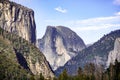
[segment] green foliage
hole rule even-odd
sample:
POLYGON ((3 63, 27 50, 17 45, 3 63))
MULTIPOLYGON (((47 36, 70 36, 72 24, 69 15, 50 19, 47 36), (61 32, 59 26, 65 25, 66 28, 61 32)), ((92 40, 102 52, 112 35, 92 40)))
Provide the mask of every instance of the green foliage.
POLYGON ((110 64, 109 68, 105 71, 103 76, 103 80, 120 80, 120 61, 119 63, 116 59, 115 64, 116 65, 110 64))
MULTIPOLYGON (((86 74, 85 71, 82 70, 82 68, 80 67, 78 68, 78 74, 74 76, 71 76, 67 74, 67 70, 66 69, 59 76, 58 79, 55 79, 55 80, 95 80, 94 72, 95 72, 95 69, 94 69, 95 67, 94 67, 94 64, 91 63, 85 66, 87 66, 87 68, 90 68, 86 70, 87 72, 89 72, 89 74, 86 74)), ((85 70, 85 69, 84 69, 85 70)))
MULTIPOLYGON (((43 55, 39 50, 39 49, 32 44, 17 35, 13 34, 3 30, 4 29, 0 28, 0 80, 32 80, 37 79, 39 78, 35 78, 35 76, 31 74, 31 72, 29 68, 29 56, 31 56, 32 65, 33 64, 35 64, 37 60, 40 63, 45 61, 45 57, 43 55), (21 61, 21 57, 18 59, 17 55, 21 55, 23 59, 21 61), (20 63, 24 58, 24 62, 27 62, 21 65, 20 63), (23 67, 27 65, 27 68, 23 67)), ((44 80, 44 77, 43 77, 39 80, 44 80)))
POLYGON ((67 71, 65 68, 62 73, 59 75, 58 80, 70 80, 68 78, 67 71))
POLYGON ((100 66, 96 65, 92 64, 94 63, 86 64, 84 68, 83 70, 80 66, 78 69, 78 74, 74 76, 72 76, 68 75, 66 69, 58 76, 60 77, 53 79, 56 80, 120 80, 120 61, 119 63, 116 59, 115 65, 112 65, 112 63, 106 71, 104 71, 103 67, 99 65, 100 66))
POLYGON ((84 68, 84 70, 85 74, 90 75, 94 75, 95 69, 95 67, 93 63, 89 63, 91 64, 86 64, 84 68))
POLYGON ((40 80, 45 80, 44 75, 43 77, 42 73, 40 73, 40 80))
POLYGON ((6 55, 7 53, 6 52, 2 52, 1 54, 0 52, 0 80, 26 80, 30 78, 26 75, 29 73, 18 64, 16 63, 14 59, 10 58, 7 56, 6 55))
POLYGON ((78 74, 80 77, 83 73, 82 68, 80 66, 78 69, 78 74))
POLYGON ((30 80, 35 80, 34 76, 32 76, 31 75, 30 80))

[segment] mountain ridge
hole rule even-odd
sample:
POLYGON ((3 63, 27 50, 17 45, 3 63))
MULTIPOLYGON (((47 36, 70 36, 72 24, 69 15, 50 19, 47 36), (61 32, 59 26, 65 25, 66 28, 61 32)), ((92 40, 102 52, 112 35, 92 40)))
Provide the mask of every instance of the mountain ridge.
POLYGON ((92 45, 87 48, 83 49, 78 55, 74 57, 70 60, 62 67, 56 70, 55 73, 56 75, 60 74, 63 70, 64 69, 66 68, 68 70, 68 74, 73 75, 75 75, 77 72, 78 67, 84 67, 85 64, 90 63, 91 63, 91 62, 96 64, 97 63, 105 66, 103 67, 106 67, 106 64, 109 52, 112 50, 113 50, 114 46, 114 41, 115 43, 116 38, 120 37, 120 30, 117 30, 113 31, 110 33, 106 35, 105 35, 92 45))

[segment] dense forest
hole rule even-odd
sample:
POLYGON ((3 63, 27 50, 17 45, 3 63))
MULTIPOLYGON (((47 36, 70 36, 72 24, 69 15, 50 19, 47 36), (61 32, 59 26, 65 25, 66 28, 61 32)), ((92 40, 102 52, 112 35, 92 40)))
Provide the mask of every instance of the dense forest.
POLYGON ((110 64, 109 68, 105 69, 100 65, 95 65, 92 63, 88 63, 90 64, 85 65, 83 69, 80 67, 79 68, 77 72, 77 75, 73 76, 71 76, 67 74, 67 70, 65 68, 64 71, 57 77, 59 78, 54 78, 54 80, 120 80, 120 61, 119 63, 116 59, 114 66, 113 64, 110 64))

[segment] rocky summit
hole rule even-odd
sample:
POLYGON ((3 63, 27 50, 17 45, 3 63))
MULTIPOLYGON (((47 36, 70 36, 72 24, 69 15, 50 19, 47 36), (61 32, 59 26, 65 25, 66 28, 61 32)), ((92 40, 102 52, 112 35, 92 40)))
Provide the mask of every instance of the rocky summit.
POLYGON ((34 17, 34 11, 28 8, 16 3, 12 2, 11 2, 8 0, 0 0, 0 27, 4 29, 5 30, 18 35, 22 37, 28 41, 32 43, 35 43, 36 41, 36 27, 34 17))
POLYGON ((59 67, 62 66, 69 60, 73 57, 77 55, 79 51, 80 51, 86 47, 82 39, 74 32, 68 28, 67 27, 59 26, 53 27, 55 26, 48 26, 45 34, 41 40, 40 38, 37 42, 37 45, 39 48, 44 54, 52 67, 53 70, 55 70, 59 67))

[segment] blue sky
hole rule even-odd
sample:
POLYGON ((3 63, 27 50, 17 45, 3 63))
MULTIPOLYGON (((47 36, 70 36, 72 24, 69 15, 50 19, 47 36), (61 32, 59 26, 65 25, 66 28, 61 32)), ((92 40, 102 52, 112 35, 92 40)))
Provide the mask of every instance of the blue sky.
POLYGON ((100 39, 103 35, 108 33, 117 29, 120 29, 120 0, 11 0, 13 1, 21 4, 30 8, 34 10, 35 14, 36 27, 37 33, 37 38, 41 38, 44 34, 47 26, 49 25, 54 26, 58 26, 60 25, 68 27, 77 33, 84 41, 87 44, 95 42, 100 39))

